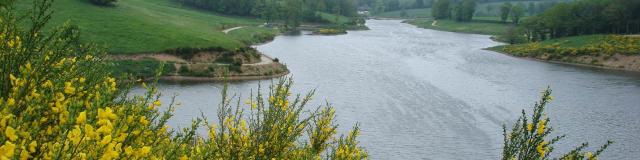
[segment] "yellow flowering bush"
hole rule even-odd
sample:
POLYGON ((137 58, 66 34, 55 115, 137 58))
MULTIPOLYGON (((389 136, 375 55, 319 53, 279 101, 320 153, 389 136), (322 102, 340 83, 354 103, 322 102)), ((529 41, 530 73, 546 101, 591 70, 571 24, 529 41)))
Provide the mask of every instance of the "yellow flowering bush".
MULTIPOLYGON (((546 117, 545 110, 546 106, 553 98, 551 95, 551 90, 547 89, 542 94, 541 100, 535 104, 532 116, 530 117, 526 116, 524 109, 521 116, 513 126, 511 131, 507 132, 506 126, 503 126, 504 143, 502 157, 503 160, 536 160, 553 159, 555 158, 548 158, 550 154, 554 151, 553 145, 565 137, 564 135, 551 138, 547 138, 553 130, 553 128, 549 126, 550 119, 546 117)), ((600 147, 601 148, 594 152, 583 151, 588 145, 588 143, 584 143, 571 151, 555 159, 572 160, 596 160, 601 153, 612 143, 612 141, 608 141, 607 143, 600 147)))
POLYGON ((172 102, 164 105, 169 107, 164 113, 156 109, 164 104, 158 100, 159 95, 155 86, 129 79, 126 83, 109 75, 108 64, 100 50, 92 46, 79 43, 78 32, 75 27, 66 25, 45 33, 41 32, 51 14, 51 0, 34 0, 34 12, 25 16, 16 14, 11 4, 0 6, 0 101, 0 159, 209 159, 367 159, 367 152, 355 141, 360 129, 356 126, 346 138, 336 138, 335 110, 329 105, 310 111, 304 109, 314 92, 302 96, 298 95, 292 98, 290 90, 292 83, 290 79, 283 79, 269 87, 269 95, 263 96, 260 92, 248 100, 246 106, 232 102, 240 98, 228 98, 225 88, 218 113, 218 123, 209 123, 206 116, 195 119, 190 127, 171 131, 166 124, 175 106, 172 102), (145 95, 131 96, 127 91, 137 82, 148 91, 145 95), (197 129, 206 129, 209 135, 197 135, 197 129))
POLYGON ((636 55, 640 54, 640 38, 616 35, 609 35, 602 39, 601 41, 581 47, 562 47, 562 44, 567 42, 559 42, 551 44, 543 44, 539 42, 535 42, 519 45, 509 45, 502 48, 503 51, 517 56, 528 57, 534 57, 547 60, 552 59, 561 59, 565 57, 572 57, 585 55, 594 56, 612 56, 616 54, 631 55, 636 55))
POLYGON ((323 35, 330 35, 345 34, 347 33, 346 30, 342 29, 326 28, 323 28, 319 29, 315 31, 314 30, 314 34, 323 35))

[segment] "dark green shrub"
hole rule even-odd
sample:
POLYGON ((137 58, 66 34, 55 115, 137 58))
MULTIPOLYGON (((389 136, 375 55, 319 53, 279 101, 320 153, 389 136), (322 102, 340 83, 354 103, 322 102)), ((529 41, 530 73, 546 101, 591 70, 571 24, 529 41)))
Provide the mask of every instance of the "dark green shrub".
POLYGON ((190 73, 190 70, 187 64, 182 64, 180 67, 178 72, 183 75, 186 75, 190 73))
POLYGON ((138 61, 128 60, 122 60, 120 61, 113 61, 113 66, 112 70, 114 75, 119 77, 129 75, 133 76, 140 79, 151 78, 155 76, 157 71, 162 67, 162 71, 161 75, 165 75, 166 73, 170 73, 175 72, 175 68, 173 64, 164 64, 160 62, 153 60, 142 60, 138 61))
POLYGON ((164 51, 166 52, 166 53, 178 56, 184 59, 191 59, 197 54, 201 52, 223 52, 227 51, 226 49, 219 47, 211 47, 207 48, 177 48, 164 51))
POLYGON ((116 4, 118 0, 89 0, 93 3, 99 5, 107 6, 111 6, 115 5, 115 2, 116 4))

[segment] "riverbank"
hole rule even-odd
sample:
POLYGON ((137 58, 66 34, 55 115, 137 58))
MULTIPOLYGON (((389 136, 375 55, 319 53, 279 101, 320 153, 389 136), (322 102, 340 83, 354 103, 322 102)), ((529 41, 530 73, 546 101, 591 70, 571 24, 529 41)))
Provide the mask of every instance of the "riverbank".
POLYGON ((278 59, 274 59, 260 53, 252 48, 248 48, 241 51, 234 52, 214 51, 201 51, 190 54, 155 53, 151 54, 121 55, 109 55, 107 58, 116 64, 114 68, 117 74, 132 74, 139 79, 145 79, 154 78, 156 71, 162 68, 161 80, 182 81, 193 81, 197 82, 208 81, 218 81, 226 79, 231 81, 236 80, 246 80, 265 79, 279 77, 286 75, 289 71, 286 65, 280 63, 278 59))
MULTIPOLYGON (((281 76, 289 71, 286 66, 275 59, 268 58, 270 64, 263 64, 258 57, 268 57, 259 52, 253 53, 244 53, 238 50, 252 45, 270 42, 277 36, 282 34, 282 26, 278 24, 264 25, 264 21, 257 18, 224 15, 186 7, 172 0, 134 0, 118 2, 115 7, 103 7, 81 1, 57 1, 52 4, 52 9, 65 12, 56 12, 52 14, 50 26, 57 26, 67 22, 77 27, 82 34, 81 42, 94 43, 105 49, 115 67, 111 70, 116 75, 132 75, 140 78, 153 77, 158 69, 164 70, 163 76, 178 76, 182 79, 192 79, 184 77, 221 77, 227 71, 232 80, 234 76, 242 76, 241 80, 267 78, 281 76), (210 61, 192 60, 188 57, 196 54, 223 59, 210 61), (239 61, 224 59, 224 55, 233 52, 236 56, 250 55, 239 61), (213 53, 206 49, 214 49, 213 53)), ((319 13, 322 19, 321 23, 302 23, 317 28, 331 28, 340 27, 346 29, 365 29, 366 26, 354 24, 355 20, 351 18, 327 13, 319 13)), ((16 1, 17 9, 25 12, 32 7, 30 1, 16 1)))
MULTIPOLYGON (((617 70, 640 72, 640 38, 636 36, 596 35, 591 35, 587 36, 582 36, 554 39, 537 43, 529 43, 499 46, 487 48, 489 50, 517 57, 531 58, 537 60, 549 62, 575 65, 617 70)), ((429 29, 452 32, 492 35, 491 39, 498 42, 502 42, 500 35, 511 26, 508 24, 490 20, 484 21, 458 22, 447 20, 416 19, 412 20, 405 20, 404 23, 408 23, 422 28, 429 29)))
POLYGON ((631 36, 609 35, 591 35, 583 36, 571 37, 531 43, 499 46, 488 48, 486 49, 513 56, 520 57, 529 58, 537 60, 550 62, 594 67, 608 69, 629 71, 640 72, 640 38, 631 36))
POLYGON ((458 22, 450 20, 444 20, 422 19, 403 20, 403 23, 411 24, 421 28, 452 32, 463 33, 481 34, 485 35, 498 36, 503 34, 512 24, 507 23, 503 23, 498 21, 486 20, 475 20, 468 22, 458 22))

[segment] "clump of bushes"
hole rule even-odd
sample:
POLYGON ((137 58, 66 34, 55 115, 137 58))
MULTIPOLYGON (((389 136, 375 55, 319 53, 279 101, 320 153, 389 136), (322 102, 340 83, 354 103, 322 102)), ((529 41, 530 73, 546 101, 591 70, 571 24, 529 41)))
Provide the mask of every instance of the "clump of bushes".
POLYGON ((275 37, 276 35, 274 33, 268 32, 259 32, 252 34, 254 41, 250 42, 252 43, 259 42, 263 42, 272 41, 275 37))
POLYGON ((107 6, 111 6, 115 5, 115 2, 116 4, 118 0, 89 0, 93 3, 99 5, 107 6))
POLYGON ((141 61, 127 60, 113 61, 114 65, 110 68, 112 72, 115 77, 122 77, 130 75, 139 79, 146 79, 153 78, 158 70, 162 70, 163 76, 167 73, 172 73, 176 70, 173 64, 170 63, 164 64, 158 61, 149 59, 150 60, 139 60, 141 61))
POLYGON ((188 64, 181 64, 179 68, 178 73, 183 74, 181 75, 186 75, 190 73, 190 70, 188 64))
POLYGON ((78 36, 69 31, 69 26, 63 26, 45 34, 40 31, 47 22, 49 0, 34 0, 40 10, 34 12, 33 26, 24 29, 20 20, 13 10, 0 10, 0 57, 0 110, 0 159, 188 159, 317 159, 324 158, 363 159, 367 157, 367 153, 356 141, 359 131, 357 126, 344 138, 336 137, 335 110, 329 105, 310 111, 304 108, 314 94, 291 97, 291 80, 283 79, 271 86, 267 95, 259 94, 250 97, 244 105, 232 102, 240 99, 229 98, 224 90, 218 113, 218 123, 209 123, 205 116, 195 119, 190 127, 172 131, 166 124, 175 106, 172 102, 159 102, 156 86, 141 82, 123 83, 111 77, 100 50, 90 46, 77 44, 78 36), (147 89, 146 95, 134 96, 128 95, 127 91, 134 83, 138 84, 147 89), (195 134, 198 128, 205 128, 209 134, 205 136, 195 134), (164 112, 157 111, 160 106, 169 108, 164 112))
POLYGON ((226 52, 227 50, 221 47, 211 47, 207 48, 178 48, 167 50, 164 52, 166 53, 178 56, 182 58, 187 60, 191 59, 197 54, 203 52, 226 52))
POLYGON ((632 37, 615 35, 611 35, 604 38, 596 43, 587 45, 582 47, 562 47, 565 42, 561 42, 550 44, 546 44, 538 42, 528 43, 528 44, 504 46, 501 50, 508 53, 518 56, 529 57, 545 57, 542 59, 560 59, 566 57, 571 57, 587 55, 588 56, 602 56, 609 57, 616 54, 631 55, 640 55, 640 39, 632 37))
POLYGON ((324 35, 331 35, 346 34, 347 32, 346 30, 342 29, 326 28, 321 28, 323 29, 319 29, 313 32, 313 34, 324 35))

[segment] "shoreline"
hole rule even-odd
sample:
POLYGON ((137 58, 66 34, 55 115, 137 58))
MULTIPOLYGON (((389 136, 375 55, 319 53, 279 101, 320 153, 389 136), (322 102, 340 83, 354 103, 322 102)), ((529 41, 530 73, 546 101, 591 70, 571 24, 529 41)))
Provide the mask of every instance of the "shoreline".
POLYGON ((558 64, 569 65, 583 67, 593 68, 611 70, 616 71, 620 71, 636 73, 640 73, 640 69, 638 70, 629 69, 625 68, 612 67, 600 65, 594 65, 579 63, 569 62, 554 60, 545 60, 532 57, 524 57, 512 55, 512 54, 501 51, 495 50, 490 49, 491 47, 487 48, 482 49, 484 50, 491 51, 505 55, 516 58, 530 60, 541 62, 553 63, 558 64))
MULTIPOLYGON (((282 31, 264 41, 248 44, 246 46, 256 50, 261 57, 269 59, 268 64, 262 61, 249 64, 242 64, 243 67, 247 67, 258 68, 262 67, 273 68, 278 68, 283 71, 278 73, 267 75, 261 75, 263 74, 272 73, 266 71, 260 72, 259 68, 257 73, 250 75, 242 74, 238 75, 220 76, 211 77, 203 76, 198 76, 182 75, 178 73, 180 67, 176 68, 176 73, 171 73, 158 77, 158 80, 169 82, 210 82, 233 81, 259 80, 276 78, 288 75, 290 71, 285 64, 275 60, 275 59, 257 50, 258 46, 267 44, 274 41, 277 36, 283 36, 282 31)), ((121 60, 131 60, 135 61, 148 59, 152 59, 159 62, 170 62, 185 64, 189 65, 198 63, 191 62, 190 60, 180 58, 180 56, 163 52, 145 52, 147 53, 127 54, 123 54, 113 53, 107 54, 107 59, 116 61, 121 60)), ((298 29, 312 31, 321 28, 327 27, 330 25, 308 24, 304 24, 298 29)), ((227 33, 247 26, 240 26, 221 31, 227 33)), ((357 29, 346 29, 349 30, 368 30, 368 27, 364 26, 364 29, 361 28, 357 29)), ((326 35, 329 36, 337 36, 335 35, 326 35)), ((197 64, 203 64, 202 62, 197 64)), ((173 64, 176 65, 180 64, 173 64)))
MULTIPOLYGON (((246 72, 244 73, 237 73, 233 72, 226 76, 222 76, 221 73, 216 74, 200 76, 194 76, 191 74, 182 74, 179 70, 182 66, 186 65, 193 69, 194 65, 198 66, 205 65, 230 66, 230 64, 221 64, 214 62, 197 62, 193 60, 183 59, 180 57, 175 55, 164 53, 153 53, 130 55, 108 55, 107 59, 115 61, 129 60, 134 61, 151 60, 162 63, 167 63, 176 68, 175 71, 166 72, 158 78, 163 81, 184 82, 206 82, 229 81, 256 80, 277 78, 289 74, 289 70, 285 64, 278 62, 273 58, 258 51, 261 57, 259 62, 242 64, 240 67, 246 72), (273 72, 275 68, 276 72, 273 72)), ((198 72, 197 70, 190 70, 193 71, 198 72)), ((202 54, 208 54, 207 52, 202 54)))
POLYGON ((263 80, 277 78, 282 77, 287 75, 291 72, 287 69, 285 72, 277 74, 272 75, 260 76, 240 76, 218 77, 205 77, 183 76, 163 76, 159 78, 159 81, 168 82, 180 83, 187 82, 185 83, 192 82, 213 82, 234 81, 259 80, 263 80))
MULTIPOLYGON (((602 65, 596 65, 583 63, 571 62, 556 60, 546 60, 540 59, 533 57, 526 57, 516 56, 512 54, 498 50, 492 49, 490 48, 497 47, 499 46, 494 46, 492 47, 485 48, 482 50, 486 50, 495 52, 516 58, 520 58, 524 59, 537 61, 542 62, 546 62, 551 63, 568 65, 584 67, 603 69, 609 70, 620 71, 631 72, 636 73, 640 73, 640 68, 636 68, 638 69, 623 67, 624 68, 602 65)), ((425 27, 421 27, 415 24, 409 22, 411 21, 409 20, 414 20, 416 19, 411 19, 407 20, 405 20, 401 22, 404 23, 410 24, 414 26, 418 28, 434 30, 438 31, 458 33, 465 34, 469 34, 486 35, 490 36, 489 39, 495 42, 503 43, 505 43, 500 41, 493 35, 483 34, 479 33, 459 32, 438 29, 425 27)), ((587 56, 590 58, 597 58, 599 57, 587 56)), ((432 22, 432 26, 434 26, 433 24, 432 22)))

